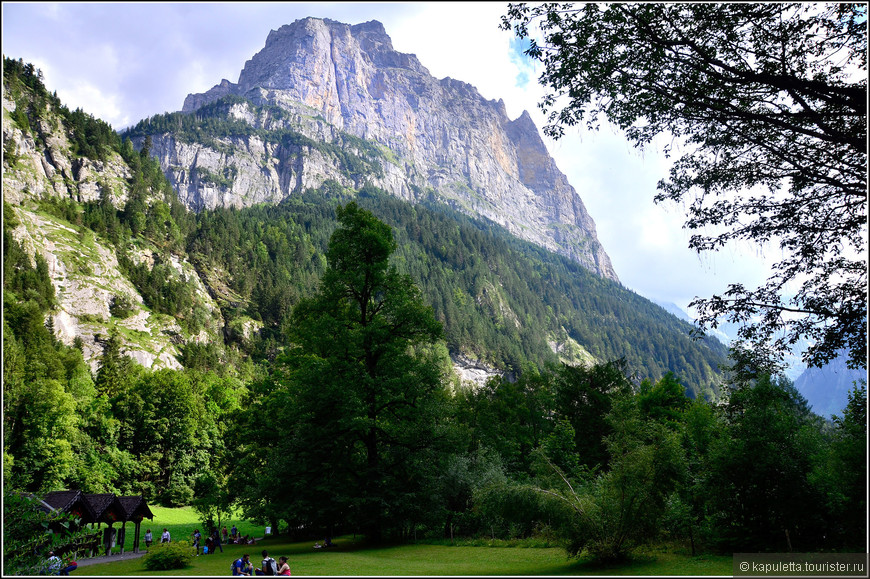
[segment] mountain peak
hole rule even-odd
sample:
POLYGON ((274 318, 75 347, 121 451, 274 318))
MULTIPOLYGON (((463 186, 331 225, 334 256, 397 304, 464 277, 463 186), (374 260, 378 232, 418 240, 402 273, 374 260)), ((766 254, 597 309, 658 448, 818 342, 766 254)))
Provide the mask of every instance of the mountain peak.
POLYGON ((384 37, 387 41, 391 41, 383 24, 375 19, 367 22, 351 26, 351 29, 354 35, 368 33, 384 37))
POLYGON ((283 26, 269 33, 264 48, 246 63, 240 75, 238 84, 243 92, 258 87, 269 89, 290 89, 289 83, 299 80, 288 73, 290 68, 298 69, 307 66, 312 74, 326 74, 332 77, 341 75, 342 70, 328 71, 327 67, 350 66, 350 71, 357 72, 362 63, 377 67, 397 67, 428 75, 428 71, 420 64, 415 55, 396 52, 382 23, 374 20, 355 25, 351 25, 328 19, 309 17, 283 26))
MULTIPOLYGON (((404 199, 423 198, 432 190, 444 202, 472 216, 491 220, 519 237, 570 258, 602 276, 619 281, 609 259, 598 241, 594 223, 580 198, 552 159, 528 111, 510 121, 503 102, 486 100, 470 83, 448 77, 436 80, 414 55, 396 51, 382 23, 374 21, 351 25, 327 19, 305 18, 271 31, 263 48, 247 61, 236 85, 223 83, 200 95, 188 95, 182 111, 193 111, 230 93, 243 96, 259 106, 277 106, 302 117, 323 119, 330 127, 318 129, 318 139, 337 130, 375 143, 389 152, 384 177, 366 176, 372 183, 404 199)), ((205 200, 199 191, 191 191, 188 206, 207 207, 214 203, 241 205, 248 203, 219 192, 205 200)), ((291 193, 290 182, 301 187, 302 177, 277 179, 287 191, 258 192, 256 198, 280 199, 291 193)), ((236 173, 237 168, 216 166, 203 169, 215 174, 236 173)), ((248 189, 262 177, 253 174, 244 181, 248 189)), ((308 186, 328 178, 311 176, 308 186)), ((356 177, 347 184, 353 187, 360 178, 356 177)))

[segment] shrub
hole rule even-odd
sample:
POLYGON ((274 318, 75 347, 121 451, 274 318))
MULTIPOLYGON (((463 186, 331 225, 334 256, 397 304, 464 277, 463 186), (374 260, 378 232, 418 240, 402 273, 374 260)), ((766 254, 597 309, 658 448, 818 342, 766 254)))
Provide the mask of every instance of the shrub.
POLYGON ((147 570, 159 570, 180 569, 189 566, 190 561, 193 557, 193 552, 191 544, 187 541, 177 541, 169 543, 156 543, 149 548, 148 552, 144 558, 144 564, 147 570))
POLYGON ((112 316, 119 319, 124 319, 133 314, 136 309, 131 298, 123 294, 116 295, 112 298, 109 309, 112 316))

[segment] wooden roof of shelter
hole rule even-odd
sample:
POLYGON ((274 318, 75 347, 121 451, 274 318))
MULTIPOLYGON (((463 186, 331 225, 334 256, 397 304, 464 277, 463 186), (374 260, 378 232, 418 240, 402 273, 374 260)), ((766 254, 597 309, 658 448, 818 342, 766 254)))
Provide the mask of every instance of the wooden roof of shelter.
POLYGON ((142 518, 147 518, 153 520, 153 515, 144 499, 141 495, 118 497, 118 500, 124 510, 124 521, 141 521, 142 518))
POLYGON ((68 490, 64 491, 53 491, 48 493, 44 496, 43 501, 55 510, 72 513, 82 518, 82 522, 86 523, 97 522, 98 517, 94 509, 86 499, 84 494, 79 490, 68 490))
POLYGON ((56 510, 60 510, 67 511, 76 501, 80 501, 82 496, 82 492, 78 490, 67 490, 65 491, 54 491, 47 493, 42 500, 51 506, 56 510))
POLYGON ((95 522, 101 522, 112 523, 116 521, 123 521, 126 514, 121 504, 114 493, 96 493, 94 494, 84 494, 85 500, 91 507, 95 515, 95 522))
POLYGON ((49 513, 58 510, 54 507, 48 503, 31 493, 24 492, 12 491, 19 496, 27 499, 35 503, 37 507, 44 512, 49 513))
POLYGON ((143 497, 139 495, 119 497, 112 493, 90 493, 86 494, 79 490, 49 491, 40 502, 45 508, 57 511, 73 513, 82 518, 82 523, 96 523, 101 522, 108 523, 130 521, 140 521, 144 518, 153 519, 153 514, 143 497))

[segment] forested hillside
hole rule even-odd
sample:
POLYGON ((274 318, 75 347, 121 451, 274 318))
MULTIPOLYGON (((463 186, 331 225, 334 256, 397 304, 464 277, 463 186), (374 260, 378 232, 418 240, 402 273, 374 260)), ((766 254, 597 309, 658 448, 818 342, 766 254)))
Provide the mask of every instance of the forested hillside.
MULTIPOLYGON (((713 396, 726 349, 716 339, 693 340, 691 326, 616 283, 592 274, 577 264, 508 235, 500 227, 475 221, 437 203, 412 205, 373 189, 362 189, 356 201, 393 227, 399 247, 395 261, 419 284, 444 328, 449 351, 476 358, 491 366, 513 372, 557 362, 556 344, 569 362, 625 359, 631 375, 656 380, 669 370, 682 378, 689 393, 713 396)), ((333 206, 352 195, 335 185, 275 206, 263 206, 242 210, 220 210, 201 212, 189 246, 192 258, 206 270, 225 272, 230 289, 249 306, 242 312, 265 324, 261 335, 276 346, 286 329, 288 312, 297 299, 315 289, 328 236, 335 227, 333 206)))
MULTIPOLYGON (((715 340, 692 341, 690 326, 614 282, 590 274, 576 263, 516 238, 497 225, 475 220, 436 201, 434 194, 413 206, 365 185, 359 201, 395 228, 400 247, 398 257, 419 284, 444 325, 451 353, 465 355, 501 370, 519 371, 526 365, 539 366, 561 358, 571 362, 625 358, 637 379, 656 378, 671 370, 681 377, 692 395, 714 396, 725 348, 715 340)), ((266 324, 266 334, 276 326, 295 298, 312 289, 313 264, 306 263, 306 252, 322 253, 332 225, 332 206, 355 195, 353 190, 329 179, 316 191, 310 190, 275 207, 263 206, 246 210, 202 212, 189 250, 195 259, 227 271, 236 294, 251 301, 247 313, 266 324), (290 224, 304 222, 310 242, 290 224), (302 276, 289 275, 294 267, 301 268, 302 276), (256 252, 263 243, 270 255, 256 252)), ((276 106, 257 105, 233 95, 200 108, 195 114, 170 113, 143 120, 124 135, 146 146, 150 135, 168 134, 178 141, 203 144, 222 152, 228 159, 241 154, 239 146, 253 136, 267 143, 313 148, 331 157, 352 183, 371 170, 380 175, 388 158, 384 148, 344 133, 332 143, 317 142, 292 129, 291 115, 276 106), (239 119, 235 107, 244 105, 256 122, 239 119)), ((209 175, 204 178, 213 186, 232 176, 209 175)), ((181 170, 170 165, 168 173, 181 170)))

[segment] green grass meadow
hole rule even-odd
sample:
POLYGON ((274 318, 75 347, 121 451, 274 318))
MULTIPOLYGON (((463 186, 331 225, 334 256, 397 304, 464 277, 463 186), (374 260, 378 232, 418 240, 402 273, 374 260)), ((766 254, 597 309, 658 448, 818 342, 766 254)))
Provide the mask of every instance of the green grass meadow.
MULTIPOLYGON (((644 575, 651 576, 674 575, 732 575, 730 556, 707 556, 691 557, 674 549, 643 550, 629 562, 616 566, 597 566, 587 562, 568 559, 564 550, 555 547, 455 546, 421 543, 375 547, 366 546, 357 538, 346 536, 335 539, 336 547, 328 549, 313 549, 313 541, 293 542, 280 536, 267 538, 254 546, 226 545, 214 555, 194 557, 189 568, 163 571, 150 571, 145 568, 143 557, 80 567, 74 574, 81 576, 201 576, 230 575, 230 563, 246 552, 256 568, 260 564, 262 550, 267 549, 272 557, 288 556, 292 575, 323 576, 366 576, 549 575, 644 575)), ((168 528, 174 541, 189 540, 193 529, 199 525, 192 508, 170 509, 152 507, 155 520, 143 522, 142 533, 150 527, 157 540, 164 527, 168 528)), ((243 535, 263 536, 264 528, 239 519, 231 519, 225 522, 228 529, 235 523, 243 535)), ((132 550, 132 530, 128 530, 127 550, 132 550)))
MULTIPOLYGON (((150 528, 155 542, 159 542, 162 531, 164 527, 168 529, 174 542, 183 540, 192 541, 192 534, 195 528, 199 528, 203 535, 203 545, 207 530, 199 523, 197 515, 192 507, 170 508, 148 505, 154 516, 153 520, 146 519, 142 520, 140 535, 140 550, 145 550, 144 535, 146 530, 150 528)), ((258 538, 264 536, 264 526, 252 524, 248 521, 238 518, 231 518, 221 522, 221 526, 226 526, 229 531, 234 523, 243 536, 249 534, 258 538)), ((131 522, 126 525, 124 548, 125 552, 133 552, 135 533, 134 526, 131 522)), ((112 549, 113 554, 120 554, 120 544, 112 549)), ((115 528, 120 528, 116 523, 115 528)))

